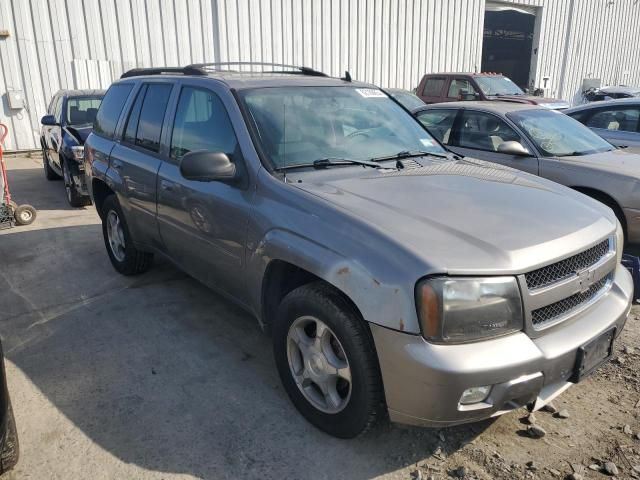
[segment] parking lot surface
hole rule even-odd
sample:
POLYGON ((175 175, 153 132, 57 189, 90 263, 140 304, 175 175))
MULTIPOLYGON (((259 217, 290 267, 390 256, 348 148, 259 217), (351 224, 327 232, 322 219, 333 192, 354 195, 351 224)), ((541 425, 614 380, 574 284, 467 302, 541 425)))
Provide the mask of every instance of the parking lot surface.
POLYGON ((635 307, 617 347, 616 360, 554 401, 558 409, 566 409, 570 418, 558 418, 547 412, 536 413, 537 423, 548 433, 538 440, 526 435, 525 410, 518 410, 493 421, 440 430, 410 429, 384 423, 359 439, 347 441, 331 438, 307 424, 290 403, 280 384, 272 357, 270 340, 251 317, 170 265, 158 261, 147 275, 123 278, 114 271, 105 252, 98 215, 93 207, 73 210, 66 202, 62 183, 45 181, 39 155, 8 157, 10 187, 18 203, 32 203, 39 211, 34 225, 0 231, 0 329, 21 446, 21 460, 8 479, 140 478, 282 479, 395 478, 444 478, 454 475, 470 478, 562 478, 577 470, 586 478, 606 478, 589 465, 603 469, 606 461, 616 463, 619 478, 632 478, 634 466, 640 465, 639 321, 635 307))

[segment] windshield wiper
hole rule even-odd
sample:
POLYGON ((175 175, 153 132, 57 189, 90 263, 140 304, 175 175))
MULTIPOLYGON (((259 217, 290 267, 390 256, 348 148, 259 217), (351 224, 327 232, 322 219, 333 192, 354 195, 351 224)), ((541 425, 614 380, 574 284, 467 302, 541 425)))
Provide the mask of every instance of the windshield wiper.
POLYGON ((446 154, 435 153, 424 151, 411 151, 407 150, 405 151, 401 151, 396 154, 388 156, 376 157, 370 159, 370 161, 375 162, 383 161, 388 160, 394 160, 415 157, 427 156, 431 156, 446 159, 452 158, 446 154))
POLYGON ((311 163, 295 164, 283 166, 276 169, 278 171, 312 167, 317 169, 326 168, 331 166, 356 165, 361 165, 379 169, 382 166, 372 161, 352 159, 327 157, 325 158, 315 160, 311 163))

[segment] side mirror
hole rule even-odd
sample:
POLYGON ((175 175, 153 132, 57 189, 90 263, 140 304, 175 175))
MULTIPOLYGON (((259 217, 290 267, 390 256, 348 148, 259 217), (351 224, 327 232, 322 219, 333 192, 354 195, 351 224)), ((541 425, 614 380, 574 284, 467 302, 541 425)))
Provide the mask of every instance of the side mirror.
POLYGON ((473 92, 461 91, 459 95, 460 100, 465 101, 473 101, 477 100, 479 97, 478 93, 473 92))
POLYGON ((180 164, 180 171, 183 177, 189 180, 205 182, 216 181, 229 181, 236 178, 236 167, 225 153, 206 151, 192 151, 184 155, 180 164))
POLYGON ((41 119, 41 124, 47 126, 54 126, 58 125, 54 116, 49 114, 44 116, 41 119))
POLYGON ((530 156, 530 152, 518 141, 507 141, 500 144, 497 148, 497 152, 517 156, 530 156))

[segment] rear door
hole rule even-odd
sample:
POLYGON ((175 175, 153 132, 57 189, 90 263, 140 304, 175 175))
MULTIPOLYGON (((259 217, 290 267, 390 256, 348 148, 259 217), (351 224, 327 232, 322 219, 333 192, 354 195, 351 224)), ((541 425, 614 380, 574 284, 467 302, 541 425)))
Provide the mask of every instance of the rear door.
POLYGON ((184 79, 181 84, 175 112, 171 121, 169 158, 161 166, 158 179, 158 223, 161 236, 167 251, 174 261, 192 275, 209 286, 242 301, 246 296, 244 285, 245 258, 244 254, 251 204, 252 193, 244 183, 215 181, 204 182, 188 180, 181 175, 179 165, 183 156, 192 151, 224 152, 240 171, 244 171, 242 156, 235 132, 222 99, 227 92, 210 82, 204 85, 200 82, 184 79))
POLYGON ((447 84, 447 78, 443 76, 444 77, 428 77, 425 81, 421 92, 417 92, 420 97, 426 104, 442 102, 444 98, 444 91, 447 84))
POLYGON ((506 154, 498 152, 499 145, 508 141, 516 141, 520 143, 531 152, 535 152, 529 144, 513 127, 502 118, 490 112, 477 111, 465 108, 457 118, 447 146, 453 151, 459 154, 501 164, 538 175, 538 159, 535 155, 525 156, 506 154))
POLYGON ((174 85, 174 83, 160 80, 142 83, 139 87, 125 121, 121 141, 115 145, 111 153, 110 168, 115 169, 122 183, 120 193, 122 197, 121 205, 125 209, 128 226, 136 243, 149 245, 159 248, 161 243, 158 237, 156 214, 156 192, 157 174, 163 158, 167 153, 165 148, 161 149, 161 138, 164 119, 174 85))

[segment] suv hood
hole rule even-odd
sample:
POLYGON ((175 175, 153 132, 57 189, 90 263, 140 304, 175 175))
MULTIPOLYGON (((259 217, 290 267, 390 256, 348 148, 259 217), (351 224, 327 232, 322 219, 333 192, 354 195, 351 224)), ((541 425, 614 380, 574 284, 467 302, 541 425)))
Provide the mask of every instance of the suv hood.
MULTIPOLYGON (((532 175, 470 159, 447 161, 421 158, 417 167, 400 170, 356 170, 362 167, 340 167, 321 172, 308 172, 300 174, 301 181, 292 184, 335 205, 352 216, 355 222, 364 222, 400 247, 406 249, 426 264, 430 272, 436 271, 461 274, 482 273, 521 273, 566 256, 589 246, 608 235, 615 229, 615 218, 607 208, 570 189, 532 175), (361 175, 350 176, 355 171, 361 175)), ((362 242, 375 249, 375 238, 369 243, 363 234, 362 242)), ((380 256, 393 253, 379 251, 380 256)))

